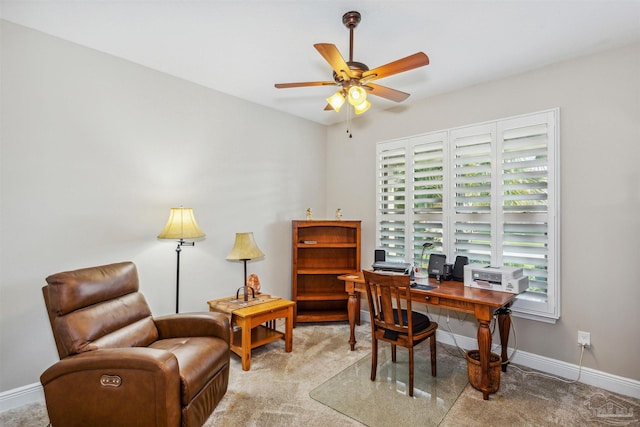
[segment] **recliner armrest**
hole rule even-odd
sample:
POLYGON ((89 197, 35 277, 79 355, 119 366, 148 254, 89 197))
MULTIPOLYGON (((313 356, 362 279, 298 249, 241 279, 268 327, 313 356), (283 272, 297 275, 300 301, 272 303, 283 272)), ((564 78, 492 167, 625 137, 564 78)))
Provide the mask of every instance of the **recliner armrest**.
POLYGON ((144 347, 133 347, 129 348, 104 349, 86 352, 65 358, 54 364, 42 373, 40 378, 43 386, 59 377, 73 372, 90 371, 104 368, 106 372, 118 369, 143 370, 160 373, 166 376, 173 375, 179 379, 179 369, 176 357, 170 352, 163 350, 144 347))
POLYGON ((175 314, 153 318, 158 330, 160 339, 202 336, 212 336, 217 337, 223 340, 228 344, 230 343, 230 329, 229 320, 227 316, 221 313, 211 312, 200 312, 196 313, 187 313, 175 314))
POLYGON ((54 364, 43 373, 40 378, 46 398, 49 417, 52 425, 73 427, 90 425, 98 427, 111 427, 117 425, 141 425, 159 427, 179 427, 181 418, 181 384, 178 362, 175 356, 167 350, 139 347, 132 348, 104 349, 91 351, 68 357, 54 364))

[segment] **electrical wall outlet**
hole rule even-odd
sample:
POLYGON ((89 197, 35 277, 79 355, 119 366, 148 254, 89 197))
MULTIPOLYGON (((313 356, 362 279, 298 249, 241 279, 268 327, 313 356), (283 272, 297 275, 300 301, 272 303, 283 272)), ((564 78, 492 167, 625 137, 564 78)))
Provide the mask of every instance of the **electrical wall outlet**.
POLYGON ((590 332, 578 331, 578 345, 586 347, 590 347, 590 332))

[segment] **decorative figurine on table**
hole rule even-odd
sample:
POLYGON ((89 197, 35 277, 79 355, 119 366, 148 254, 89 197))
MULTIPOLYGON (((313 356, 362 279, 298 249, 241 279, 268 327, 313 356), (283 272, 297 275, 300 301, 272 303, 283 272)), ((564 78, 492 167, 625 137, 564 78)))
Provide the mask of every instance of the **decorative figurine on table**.
POLYGON ((250 274, 247 280, 247 286, 252 289, 253 289, 254 293, 254 295, 256 295, 260 294, 261 284, 260 286, 260 281, 257 275, 255 274, 250 274))
POLYGON ((342 210, 339 208, 338 207, 335 214, 336 220, 341 221, 342 219, 342 210))
POLYGON ((307 208, 306 213, 306 220, 311 220, 313 219, 312 214, 312 210, 311 208, 307 208))

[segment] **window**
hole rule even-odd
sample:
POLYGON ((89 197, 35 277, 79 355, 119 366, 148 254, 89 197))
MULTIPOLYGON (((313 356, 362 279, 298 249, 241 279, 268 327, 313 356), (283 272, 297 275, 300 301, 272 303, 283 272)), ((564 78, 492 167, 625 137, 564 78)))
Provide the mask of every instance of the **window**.
POLYGON ((388 259, 419 264, 423 244, 428 241, 435 246, 430 250, 446 254, 450 263, 459 255, 467 256, 472 263, 522 267, 529 278, 529 289, 518 296, 512 310, 522 316, 551 321, 559 318, 559 236, 557 219, 559 206, 558 109, 546 111, 380 143, 377 147, 377 240, 379 247, 386 250, 388 259))

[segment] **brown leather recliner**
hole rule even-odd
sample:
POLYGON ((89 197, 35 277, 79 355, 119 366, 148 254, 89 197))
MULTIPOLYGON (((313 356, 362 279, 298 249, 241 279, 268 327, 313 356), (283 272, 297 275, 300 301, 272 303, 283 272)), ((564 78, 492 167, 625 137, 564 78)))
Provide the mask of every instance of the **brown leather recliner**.
POLYGON ((142 294, 138 292, 139 285, 136 267, 130 261, 60 273, 47 277, 43 292, 60 360, 40 375, 52 427, 95 426, 187 427, 202 426, 227 391, 230 354, 230 328, 227 316, 210 312, 171 315, 154 318, 142 294))

